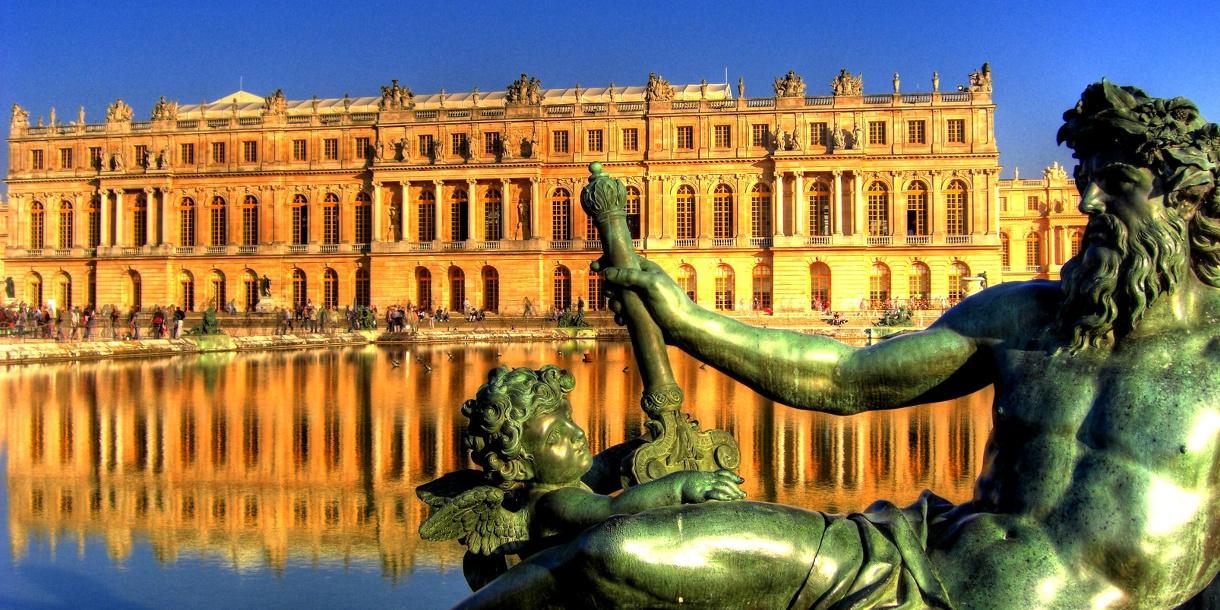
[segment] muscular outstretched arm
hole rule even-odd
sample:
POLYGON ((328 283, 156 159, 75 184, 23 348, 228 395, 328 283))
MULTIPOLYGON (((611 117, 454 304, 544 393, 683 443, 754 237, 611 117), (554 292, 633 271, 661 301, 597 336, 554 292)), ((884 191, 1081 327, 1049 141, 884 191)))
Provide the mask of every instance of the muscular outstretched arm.
POLYGON ((789 331, 754 327, 696 306, 657 265, 642 259, 640 271, 613 267, 605 272, 608 282, 638 291, 669 342, 772 399, 794 407, 837 414, 851 414, 867 410, 893 408, 965 395, 994 382, 994 372, 984 352, 1008 321, 994 311, 1011 288, 997 286, 956 306, 928 329, 857 349, 828 338, 789 331))

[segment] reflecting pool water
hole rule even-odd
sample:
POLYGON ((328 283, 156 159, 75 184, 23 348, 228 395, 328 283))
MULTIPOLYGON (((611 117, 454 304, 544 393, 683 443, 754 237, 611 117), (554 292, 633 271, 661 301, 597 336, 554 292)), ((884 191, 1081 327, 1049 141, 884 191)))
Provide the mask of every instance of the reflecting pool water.
MULTIPOLYGON (((575 374, 574 419, 585 428, 595 451, 637 435, 643 429, 638 400, 642 388, 627 344, 472 344, 460 346, 362 347, 336 350, 226 354, 150 360, 0 367, 0 528, 0 607, 319 607, 392 605, 423 608, 448 607, 469 592, 461 573, 461 548, 455 543, 425 543, 415 534, 425 510, 412 491, 417 485, 468 463, 459 443, 463 421, 457 407, 476 390, 490 367, 558 364, 575 374)), ((727 429, 740 441, 748 497, 835 512, 860 510, 877 498, 909 503, 926 487, 956 502, 969 498, 990 424, 990 389, 952 403, 839 418, 778 407, 721 374, 675 351, 671 353, 678 382, 687 390, 687 408, 704 426, 727 429)))

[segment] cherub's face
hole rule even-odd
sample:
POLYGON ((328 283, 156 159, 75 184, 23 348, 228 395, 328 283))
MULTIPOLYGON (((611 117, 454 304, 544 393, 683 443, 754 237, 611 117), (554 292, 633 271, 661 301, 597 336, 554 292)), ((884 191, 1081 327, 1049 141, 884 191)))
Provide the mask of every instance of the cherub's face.
POLYGON ((576 481, 588 471, 592 463, 584 431, 572 421, 570 404, 565 399, 562 405, 553 411, 534 417, 524 424, 522 443, 533 457, 534 482, 544 484, 564 484, 576 481))

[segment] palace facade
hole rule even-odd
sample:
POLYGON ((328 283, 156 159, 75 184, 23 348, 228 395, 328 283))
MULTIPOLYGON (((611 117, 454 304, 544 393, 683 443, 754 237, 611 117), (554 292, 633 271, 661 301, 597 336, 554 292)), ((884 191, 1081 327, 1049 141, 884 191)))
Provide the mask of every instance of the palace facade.
MULTIPOLYGON (((464 303, 508 314, 583 301, 596 308, 600 286, 587 266, 601 254, 597 231, 578 203, 589 162, 598 161, 628 186, 629 222, 638 250, 674 275, 696 302, 722 310, 806 311, 822 302, 840 310, 891 299, 957 300, 968 276, 1015 277, 1052 272, 1070 232, 1043 242, 1035 265, 1005 264, 1004 248, 1030 243, 1026 235, 1001 232, 1006 218, 1039 227, 1048 223, 1005 212, 998 162, 990 68, 984 64, 959 91, 941 92, 936 74, 927 93, 903 93, 896 74, 884 93, 864 94, 862 79, 842 70, 825 93, 809 93, 795 72, 776 79, 771 96, 746 97, 744 83, 673 85, 652 74, 644 86, 544 89, 526 74, 502 91, 417 95, 394 81, 375 96, 288 100, 280 90, 265 98, 241 91, 204 104, 157 101, 150 120, 134 121, 131 107, 117 99, 103 122, 41 120, 31 127, 28 113, 15 105, 10 133, 9 197, 0 230, 5 245, 0 273, 13 279, 16 301, 131 305, 235 303, 239 311, 256 307, 265 277, 275 305, 309 301, 326 305, 410 303, 459 309, 464 303)), ((1013 190, 1033 188, 1014 179, 1013 190)))

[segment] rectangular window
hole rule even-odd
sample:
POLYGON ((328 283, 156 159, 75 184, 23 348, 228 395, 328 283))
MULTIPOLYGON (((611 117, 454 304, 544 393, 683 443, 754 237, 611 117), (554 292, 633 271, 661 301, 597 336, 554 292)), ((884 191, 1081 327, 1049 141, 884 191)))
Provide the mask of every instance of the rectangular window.
POLYGON ((94 169, 100 169, 102 165, 103 154, 101 147, 89 147, 89 152, 90 166, 94 169))
POLYGON ((907 142, 911 144, 926 144, 926 122, 922 120, 908 121, 908 138, 907 142))
POLYGON ((693 126, 678 126, 676 132, 676 148, 680 150, 689 150, 693 148, 693 126))
POLYGON ((193 143, 184 143, 180 145, 180 163, 186 165, 193 165, 195 162, 195 147, 193 143))
POLYGON ((244 162, 251 163, 258 161, 258 154, 257 141, 242 141, 243 157, 244 162))
POLYGON ((36 170, 40 170, 44 169, 44 151, 40 149, 31 150, 31 169, 36 170))
POLYGON ((947 142, 952 143, 965 143, 964 127, 965 119, 948 119, 947 124, 947 142))
POLYGON ((225 142, 213 142, 211 148, 212 163, 225 163, 225 142))
POLYGON ((624 128, 622 131, 622 135, 623 151, 638 151, 639 147, 638 128, 624 128))
POLYGON ((134 161, 136 165, 147 168, 149 165, 149 154, 147 145, 136 145, 134 148, 134 161))
POLYGON ((451 136, 451 148, 454 154, 461 157, 465 157, 468 156, 468 149, 469 145, 468 134, 464 133, 453 133, 451 136))
POLYGON ((751 126, 751 146, 756 147, 764 147, 766 144, 768 128, 766 124, 756 124, 751 126))
POLYGON ((354 150, 355 158, 360 159, 368 159, 371 154, 370 137, 355 137, 355 146, 354 150))
POLYGON ((292 141, 292 161, 308 161, 307 152, 308 151, 307 144, 307 140, 303 139, 296 139, 292 141))
POLYGON ((328 138, 323 140, 323 156, 325 160, 338 160, 339 156, 339 142, 337 138, 328 138))
POLYGON ((717 148, 728 148, 732 146, 731 137, 731 125, 716 125, 714 128, 714 146, 717 148))
POLYGON ((603 131, 600 129, 587 130, 587 152, 603 152, 604 150, 603 131))
POLYGON ((500 146, 501 134, 498 132, 484 132, 484 154, 489 155, 493 155, 500 152, 500 146))
POLYGON ((827 135, 828 131, 827 124, 828 123, 822 122, 810 124, 810 141, 811 145, 817 145, 824 146, 828 144, 827 135))
POLYGON ((565 130, 557 130, 552 133, 552 153, 559 154, 565 154, 569 152, 569 132, 565 130))
POLYGON ((433 136, 430 134, 418 135, 418 154, 425 157, 430 156, 433 150, 433 136))
POLYGON ((1000 197, 1000 206, 1002 211, 1006 211, 1008 210, 1008 206, 1007 197, 1000 197))
POLYGON ((886 134, 886 123, 882 121, 872 121, 868 123, 868 143, 871 145, 883 145, 887 143, 886 134))
POLYGON ((1040 207, 1040 195, 1028 195, 1026 201, 1026 209, 1029 211, 1039 211, 1040 207))
POLYGON ((59 148, 59 167, 62 169, 73 169, 73 149, 69 148, 59 148))

